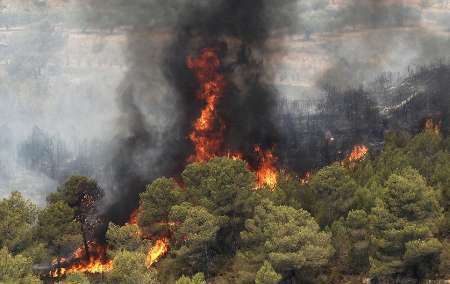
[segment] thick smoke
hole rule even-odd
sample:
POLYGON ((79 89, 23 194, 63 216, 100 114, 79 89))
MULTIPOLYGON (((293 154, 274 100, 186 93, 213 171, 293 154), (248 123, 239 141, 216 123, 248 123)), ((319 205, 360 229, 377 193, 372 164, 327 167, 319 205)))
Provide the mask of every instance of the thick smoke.
MULTIPOLYGON (((254 144, 260 144, 265 150, 274 147, 280 166, 298 173, 339 160, 355 143, 377 145, 395 114, 384 116, 379 111, 388 103, 397 104, 414 92, 398 90, 393 83, 380 91, 370 86, 381 72, 405 73, 411 65, 427 64, 435 59, 447 56, 449 46, 447 18, 443 12, 439 21, 435 20, 435 9, 423 9, 406 4, 390 5, 396 1, 261 0, 251 1, 223 0, 141 0, 137 1, 123 0, 108 1, 86 0, 65 6, 64 28, 48 19, 50 25, 36 26, 40 32, 21 34, 19 42, 4 46, 12 59, 4 71, 8 76, 1 88, 6 95, 0 107, 6 126, 12 134, 0 153, 0 180, 8 180, 14 169, 5 170, 22 147, 28 158, 36 156, 31 147, 24 147, 34 135, 30 132, 35 124, 53 141, 63 141, 70 153, 58 168, 45 162, 60 154, 53 151, 40 160, 41 168, 31 161, 28 167, 40 170, 53 181, 45 188, 52 190, 70 174, 89 175, 99 181, 106 190, 103 210, 115 221, 122 222, 137 205, 138 195, 148 183, 160 176, 177 176, 186 164, 187 158, 194 150, 188 135, 204 103, 195 98, 199 85, 193 72, 186 67, 186 56, 196 58, 204 47, 214 48, 221 59, 220 73, 226 78, 225 92, 218 104, 218 112, 225 125, 223 150, 239 151, 250 164, 255 164, 254 144), (33 54, 23 47, 47 40, 50 44, 41 44, 33 54), (294 70, 296 79, 284 81, 278 79, 285 70, 288 78, 294 70), (348 5, 333 5, 344 2, 348 5)), ((408 118, 399 127, 404 128, 414 123, 408 118)), ((0 189, 11 187, 0 182, 0 189)), ((407 82, 406 86, 422 85, 407 82)))
MULTIPOLYGON (((149 182, 160 176, 176 176, 186 164, 187 157, 195 150, 188 138, 193 122, 198 116, 203 105, 196 97, 199 86, 194 74, 186 65, 187 56, 197 57, 203 48, 215 48, 221 60, 220 73, 225 76, 226 86, 224 95, 218 104, 218 113, 225 123, 224 144, 227 150, 242 152, 251 165, 255 163, 254 145, 260 145, 265 149, 274 148, 279 160, 279 166, 300 172, 329 163, 343 157, 353 144, 367 143, 377 146, 388 123, 381 115, 374 99, 363 87, 375 79, 376 75, 387 69, 394 72, 403 72, 414 62, 426 62, 422 48, 425 43, 424 36, 416 29, 422 24, 421 10, 402 4, 387 6, 376 1, 355 1, 335 11, 326 4, 308 5, 303 1, 272 1, 268 0, 248 1, 226 0, 220 1, 180 1, 165 3, 150 1, 139 4, 132 2, 126 4, 128 8, 108 19, 111 26, 129 24, 127 56, 129 70, 119 89, 119 104, 122 115, 111 168, 113 177, 111 199, 107 199, 107 204, 114 203, 109 213, 116 221, 124 221, 129 212, 137 206, 138 195, 149 182), (325 94, 323 102, 315 106, 313 113, 283 113, 278 109, 281 99, 275 88, 272 76, 275 72, 266 61, 274 51, 268 39, 289 37, 297 33, 304 34, 304 40, 309 41, 312 33, 323 31, 334 32, 338 39, 329 43, 327 49, 332 63, 317 81, 325 94), (331 21, 315 25, 311 15, 331 15, 331 21), (407 48, 413 42, 417 43, 415 48, 407 48), (137 17, 128 17, 136 13, 137 17)), ((117 9, 98 3, 89 7, 99 14, 91 19, 103 19, 117 9)), ((276 52, 282 52, 282 44, 278 44, 276 52)))
POLYGON ((376 79, 379 74, 386 72, 403 75, 416 66, 433 63, 448 56, 449 41, 447 36, 443 36, 450 26, 444 22, 439 23, 436 19, 438 12, 424 12, 423 7, 412 5, 406 1, 402 1, 351 0, 335 14, 333 31, 337 37, 335 43, 327 47, 331 54, 332 61, 330 65, 317 81, 317 85, 321 86, 328 85, 343 89, 365 86, 376 79))
POLYGON ((193 151, 193 146, 188 138, 193 122, 200 112, 202 105, 195 97, 199 87, 192 71, 187 68, 186 61, 188 56, 196 57, 203 48, 215 48, 222 62, 220 71, 225 77, 226 84, 225 93, 218 106, 218 114, 224 121, 226 126, 224 142, 228 150, 241 152, 250 162, 254 162, 253 146, 258 144, 267 149, 275 146, 278 138, 277 130, 273 122, 273 111, 276 100, 276 91, 268 85, 271 79, 264 65, 265 44, 270 34, 272 21, 276 7, 265 1, 246 1, 228 0, 193 4, 187 2, 179 16, 179 21, 174 27, 167 26, 175 31, 175 36, 166 40, 162 39, 152 42, 147 34, 148 30, 134 30, 128 34, 128 44, 129 71, 122 84, 119 103, 122 114, 120 126, 123 132, 119 138, 116 154, 111 164, 114 172, 116 189, 113 194, 117 201, 111 208, 113 219, 120 221, 137 205, 138 193, 144 190, 145 184, 160 176, 176 176, 185 165, 188 157, 193 151), (154 48, 156 44, 163 44, 162 48, 154 48))
MULTIPOLYGON (((166 78, 174 85, 184 101, 183 105, 187 107, 188 122, 192 121, 193 116, 198 115, 201 106, 196 102, 195 95, 199 87, 192 73, 186 68, 186 57, 195 56, 204 48, 208 47, 217 49, 223 63, 219 72, 225 76, 226 85, 225 93, 218 106, 219 117, 223 119, 226 125, 225 136, 225 145, 233 151, 238 151, 245 154, 252 152, 253 145, 258 144, 264 147, 271 147, 276 143, 277 131, 273 121, 273 108, 276 98, 275 90, 270 87, 270 79, 264 64, 266 41, 271 31, 271 18, 268 12, 273 12, 274 7, 269 7, 266 1, 223 1, 211 7, 199 7, 187 16, 177 28, 177 37, 166 53, 167 62, 165 70, 166 78)), ((191 127, 188 123, 186 131, 191 127)))

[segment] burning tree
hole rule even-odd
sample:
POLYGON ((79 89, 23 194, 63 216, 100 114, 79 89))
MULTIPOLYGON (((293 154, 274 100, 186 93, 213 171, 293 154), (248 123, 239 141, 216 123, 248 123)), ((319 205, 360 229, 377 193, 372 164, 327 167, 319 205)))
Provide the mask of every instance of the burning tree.
MULTIPOLYGON (((248 170, 245 162, 226 158, 215 158, 206 163, 195 163, 187 166, 182 175, 183 189, 173 180, 164 178, 154 181, 141 196, 141 205, 138 216, 138 223, 142 225, 143 234, 157 240, 154 245, 155 250, 159 247, 161 252, 165 255, 164 247, 169 245, 173 249, 168 254, 178 256, 175 260, 181 268, 180 273, 191 273, 198 270, 204 271, 209 275, 217 272, 217 267, 209 263, 208 259, 220 258, 220 254, 229 255, 235 251, 240 238, 239 233, 243 228, 245 219, 251 217, 256 200, 256 194, 254 190, 255 176, 248 170)), ((166 268, 162 263, 161 265, 162 272, 166 268)), ((155 258, 151 257, 151 265, 155 258)))
POLYGON ((83 237, 83 242, 85 247, 86 255, 89 259, 88 240, 95 240, 96 232, 100 223, 99 217, 96 211, 97 210, 96 206, 98 201, 102 198, 104 194, 102 189, 98 185, 95 180, 81 176, 72 176, 66 181, 62 187, 58 188, 57 192, 49 196, 48 200, 52 203, 59 200, 64 202, 74 210, 75 218, 81 225, 81 230, 83 237))
POLYGON ((103 191, 93 179, 81 176, 72 176, 54 193, 48 196, 48 200, 50 204, 50 208, 56 204, 59 206, 65 206, 72 210, 75 221, 79 226, 79 231, 82 237, 82 245, 70 254, 59 257, 53 261, 50 276, 57 277, 68 273, 77 272, 103 272, 111 269, 111 261, 106 258, 106 245, 100 244, 103 240, 100 238, 105 230, 103 221, 97 210, 97 203, 103 196, 103 191))

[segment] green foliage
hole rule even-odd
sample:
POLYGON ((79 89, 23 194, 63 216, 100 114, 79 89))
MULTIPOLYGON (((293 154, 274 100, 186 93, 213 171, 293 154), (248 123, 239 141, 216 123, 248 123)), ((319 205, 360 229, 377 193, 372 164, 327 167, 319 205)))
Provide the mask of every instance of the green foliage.
POLYGON ((375 165, 376 173, 375 178, 378 183, 383 184, 389 177, 392 174, 407 167, 409 165, 409 161, 408 157, 406 153, 406 146, 409 140, 408 136, 403 133, 391 132, 386 135, 385 140, 385 145, 383 150, 374 163, 375 165))
POLYGON ((369 268, 369 261, 368 254, 369 256, 370 234, 369 229, 367 224, 368 216, 366 212, 362 210, 353 210, 355 211, 350 211, 346 219, 346 226, 348 230, 348 238, 351 242, 351 246, 349 254, 350 259, 349 264, 350 272, 354 274, 359 274, 366 273, 369 268))
MULTIPOLYGON (((388 132, 383 151, 377 155, 373 153, 349 168, 337 163, 318 170, 308 184, 301 184, 295 176, 281 173, 274 192, 264 189, 256 191, 254 174, 249 171, 245 162, 222 158, 215 158, 208 162, 188 165, 182 175, 183 189, 173 179, 161 178, 156 180, 142 193, 137 225, 109 225, 106 236, 109 247, 108 254, 113 260, 113 270, 104 274, 100 281, 95 275, 71 274, 64 279, 64 283, 85 283, 101 281, 108 283, 169 283, 185 284, 224 283, 341 283, 371 277, 375 280, 399 278, 448 278, 450 269, 450 169, 449 140, 444 140, 435 132, 427 130, 412 138, 402 133, 388 132), (145 264, 149 238, 153 240, 163 236, 169 239, 169 252, 149 270, 145 264)), ((31 264, 47 263, 55 256, 66 256, 82 244, 81 223, 86 214, 95 215, 93 203, 104 194, 94 180, 85 177, 73 176, 48 198, 49 204, 41 210, 17 193, 0 201, 0 245, 4 247, 0 252, 0 283, 41 283, 31 272, 31 264)))
POLYGON ((420 277, 428 275, 435 269, 440 250, 440 243, 435 237, 436 226, 435 222, 441 214, 438 204, 437 195, 433 189, 428 187, 423 177, 416 171, 409 168, 404 170, 401 174, 392 174, 386 184, 385 193, 372 210, 369 218, 371 223, 373 251, 370 256, 371 265, 370 272, 372 276, 395 275, 408 274, 411 270, 420 277))
POLYGON ((32 259, 34 264, 38 264, 46 262, 49 262, 51 259, 50 252, 47 247, 44 243, 32 242, 21 254, 24 256, 28 257, 32 259))
POLYGON ((389 212, 399 218, 405 218, 409 220, 424 220, 430 218, 434 218, 438 217, 440 208, 438 202, 438 197, 436 193, 432 188, 428 187, 424 178, 415 170, 409 168, 404 170, 401 174, 393 174, 388 180, 386 184, 386 193, 383 195, 382 200, 389 212))
POLYGON ((351 210, 346 219, 342 219, 333 223, 331 227, 331 231, 333 235, 332 240, 335 251, 332 261, 330 265, 334 277, 338 276, 342 274, 351 275, 365 274, 369 268, 369 262, 370 236, 369 227, 367 224, 368 217, 366 212, 362 210, 351 210))
POLYGON ((107 282, 113 284, 117 283, 128 284, 134 284, 138 283, 143 284, 155 284, 159 283, 157 278, 157 274, 155 270, 149 270, 145 265, 145 261, 146 255, 142 253, 138 252, 132 252, 124 250, 117 253, 113 260, 113 270, 106 274, 107 282))
POLYGON ((449 276, 450 278, 450 240, 445 240, 442 244, 442 250, 439 261, 439 272, 442 278, 444 278, 448 279, 449 276))
POLYGON ((181 190, 173 179, 163 178, 159 178, 146 188, 146 191, 140 195, 141 205, 138 214, 138 222, 139 226, 146 229, 151 234, 161 234, 163 231, 168 229, 166 225, 169 221, 169 215, 171 207, 181 202, 182 194, 181 190))
POLYGON ((204 208, 199 206, 195 207, 188 203, 181 203, 183 204, 172 207, 170 218, 172 220, 180 223, 175 233, 177 239, 185 238, 185 244, 200 244, 214 239, 216 234, 219 229, 219 221, 217 217, 211 214, 204 208))
POLYGON ((330 225, 341 217, 344 217, 355 204, 355 194, 358 189, 358 185, 351 177, 346 169, 338 163, 332 165, 321 169, 312 179, 310 183, 310 189, 314 202, 310 210, 321 226, 325 226, 330 225))
POLYGON ((444 211, 444 214, 440 224, 440 229, 442 237, 446 238, 450 238, 450 153, 446 152, 439 152, 433 162, 435 166, 432 178, 432 183, 435 188, 439 190, 441 196, 440 203, 444 211))
POLYGON ((180 266, 183 272, 205 271, 208 275, 209 270, 208 266, 210 261, 210 254, 211 246, 216 242, 216 235, 220 227, 220 223, 219 218, 211 214, 204 208, 199 206, 195 207, 188 203, 181 203, 183 204, 172 207, 170 219, 180 224, 177 228, 174 235, 176 240, 183 240, 175 244, 173 253, 176 257, 177 262, 181 262, 180 266))
POLYGON ((315 271, 326 264, 333 253, 330 234, 321 231, 318 225, 308 212, 303 210, 285 206, 275 206, 269 200, 264 200, 260 205, 255 208, 255 214, 253 218, 246 221, 246 230, 241 233, 241 237, 250 249, 256 248, 253 253, 260 253, 264 254, 273 266, 276 271, 286 276, 296 272, 305 271, 315 271))
POLYGON ((176 284, 206 284, 205 277, 203 273, 197 273, 191 278, 188 277, 183 275, 183 276, 178 279, 175 283, 176 284))
POLYGON ((82 273, 72 273, 65 277, 64 282, 66 284, 90 284, 89 278, 84 274, 82 273))
POLYGON ((251 216, 255 202, 252 190, 254 186, 254 176, 251 172, 247 170, 245 162, 241 161, 237 161, 225 158, 216 158, 206 163, 195 163, 187 166, 182 175, 185 184, 189 195, 189 201, 197 205, 203 206, 216 216, 227 216, 231 225, 236 224, 243 223, 242 217, 251 216))
POLYGON ((23 198, 19 192, 12 192, 10 197, 0 201, 0 247, 6 247, 14 254, 21 252, 29 246, 31 242, 31 235, 32 227, 36 221, 37 207, 29 201, 23 198))
POLYGON ((32 259, 28 258, 21 255, 12 256, 6 248, 0 249, 0 283, 11 284, 15 283, 22 284, 37 284, 42 282, 37 277, 33 276, 32 271, 32 259))
POLYGON ((256 275, 255 282, 257 284, 274 284, 279 283, 279 282, 282 278, 280 274, 279 274, 275 271, 270 263, 271 262, 265 261, 261 267, 258 271, 256 275))
POLYGON ((82 239, 80 225, 75 219, 75 211, 62 201, 58 201, 49 205, 43 210, 42 210, 38 216, 38 221, 35 234, 36 238, 41 242, 46 244, 52 254, 61 255, 59 254, 70 252, 81 245, 82 239))
POLYGON ((299 184, 298 178, 288 175, 280 173, 278 177, 277 184, 274 190, 259 190, 258 192, 262 197, 270 200, 276 205, 284 205, 292 207, 298 209, 303 208, 307 202, 307 198, 304 186, 300 182, 299 184))
POLYGON ((140 235, 140 231, 138 225, 130 225, 128 224, 124 226, 120 226, 110 223, 107 230, 106 235, 107 241, 111 248, 115 250, 124 250, 133 251, 141 249, 146 246, 146 242, 141 239, 140 235))
POLYGON ((206 163, 195 163, 187 166, 182 175, 188 196, 188 201, 194 205, 204 207, 210 213, 217 217, 220 222, 220 232, 218 235, 216 247, 225 255, 230 254, 234 254, 240 241, 240 232, 244 227, 245 220, 253 215, 253 211, 257 200, 257 196, 253 190, 255 183, 254 174, 249 171, 245 162, 239 160, 235 160, 224 158, 216 158, 206 163))
POLYGON ((415 136, 408 144, 407 148, 406 148, 409 160, 409 165, 414 168, 418 170, 428 181, 430 181, 434 172, 435 168, 436 155, 441 151, 443 141, 442 137, 431 130, 425 130, 425 131, 415 136))
POLYGON ((47 199, 50 203, 54 203, 59 201, 63 201, 67 203, 70 207, 78 209, 82 206, 83 199, 90 198, 93 200, 98 200, 103 194, 102 190, 98 186, 96 181, 90 178, 83 176, 71 176, 63 185, 57 189, 57 192, 50 194, 47 199))

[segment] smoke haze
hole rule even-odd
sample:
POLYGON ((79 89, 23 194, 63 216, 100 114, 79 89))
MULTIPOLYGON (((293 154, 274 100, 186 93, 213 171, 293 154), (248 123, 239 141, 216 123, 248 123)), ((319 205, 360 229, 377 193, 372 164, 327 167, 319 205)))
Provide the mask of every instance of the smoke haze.
MULTIPOLYGON (((306 115, 320 113, 319 100, 325 99, 327 88, 347 89, 355 87, 367 88, 381 73, 390 72, 400 79, 408 75, 408 69, 448 57, 450 26, 446 16, 450 15, 450 7, 423 7, 404 1, 339 1, 262 0, 254 1, 172 1, 140 0, 94 1, 75 1, 42 7, 30 6, 28 12, 21 14, 20 5, 33 5, 15 1, 6 4, 0 37, 0 49, 4 56, 0 68, 4 79, 1 83, 0 120, 2 148, 0 152, 0 194, 5 195, 14 190, 19 190, 40 201, 71 173, 92 175, 106 189, 105 208, 113 208, 113 218, 120 219, 136 206, 138 193, 142 191, 145 184, 157 177, 176 175, 184 165, 192 146, 187 136, 201 106, 194 98, 199 85, 185 63, 188 55, 196 56, 202 48, 213 47, 219 50, 222 61, 221 71, 227 79, 226 93, 219 105, 219 114, 228 123, 224 144, 247 155, 252 162, 251 148, 255 143, 270 147, 298 149, 278 153, 285 165, 300 171, 331 159, 326 153, 318 157, 309 156, 304 152, 317 151, 323 153, 324 135, 335 135, 337 127, 322 128, 316 133, 286 127, 286 117, 296 112, 306 115), (41 155, 34 155, 22 149, 28 144, 39 145, 41 155), (290 141, 292 133, 309 136, 306 142, 290 141), (292 102, 309 107, 292 108, 292 102), (277 107, 287 101, 288 107, 277 107), (293 153, 296 161, 288 160, 293 153), (302 158, 305 164, 297 165, 302 158)), ((360 129, 382 125, 381 118, 370 117, 371 122, 360 129)), ((381 106, 385 101, 378 97, 370 99, 381 106)))

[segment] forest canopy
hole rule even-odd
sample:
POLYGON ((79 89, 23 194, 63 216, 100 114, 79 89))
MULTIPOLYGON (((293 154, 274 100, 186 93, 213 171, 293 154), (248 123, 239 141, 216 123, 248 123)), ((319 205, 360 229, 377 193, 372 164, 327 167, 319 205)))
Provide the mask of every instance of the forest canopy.
POLYGON ((0 202, 0 256, 0 283, 48 283, 61 280, 65 283, 325 283, 342 283, 346 281, 361 281, 367 278, 382 281, 392 279, 446 279, 450 270, 450 141, 433 128, 428 128, 414 136, 399 132, 386 133, 384 148, 379 152, 371 151, 361 160, 353 162, 338 162, 312 172, 309 180, 301 180, 293 173, 280 172, 276 187, 255 189, 255 176, 244 161, 226 158, 215 158, 205 163, 188 164, 179 179, 162 177, 149 184, 140 196, 140 206, 127 224, 110 224, 106 229, 105 241, 107 249, 103 273, 84 273, 75 269, 58 275, 42 274, 42 266, 67 255, 83 246, 84 232, 90 225, 86 218, 94 209, 83 205, 82 198, 96 199, 102 196, 102 191, 93 179, 74 175, 48 197, 47 207, 39 208, 16 191, 0 202))

